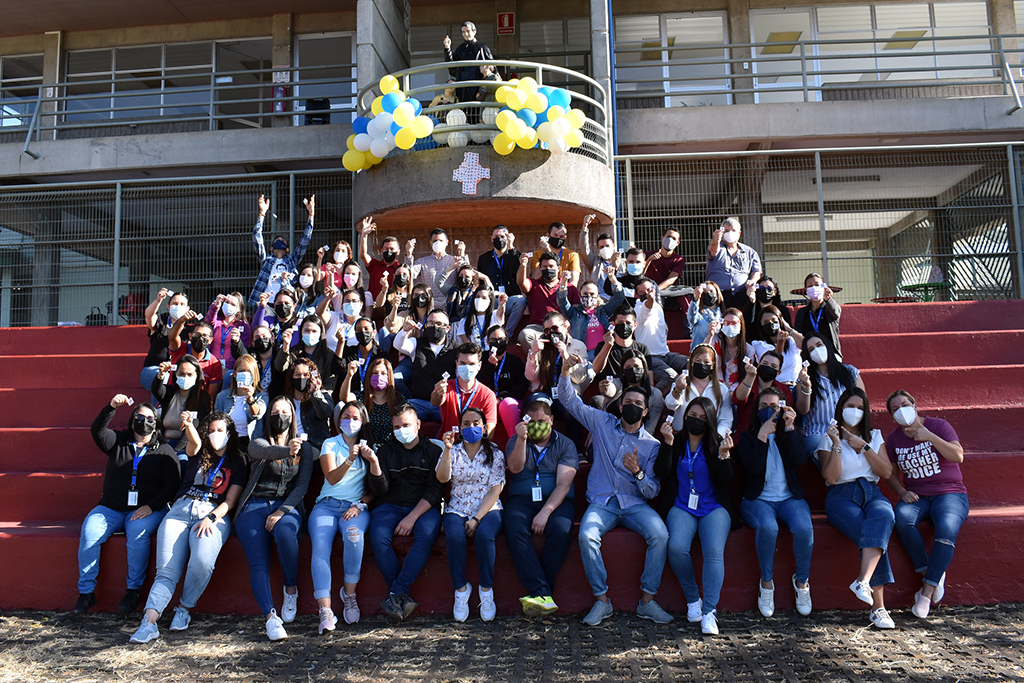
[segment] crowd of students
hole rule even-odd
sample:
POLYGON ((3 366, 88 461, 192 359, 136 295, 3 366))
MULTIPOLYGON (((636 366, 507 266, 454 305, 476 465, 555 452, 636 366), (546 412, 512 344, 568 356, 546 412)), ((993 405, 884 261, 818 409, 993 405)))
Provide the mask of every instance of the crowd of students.
POLYGON ((311 576, 321 632, 337 628, 336 606, 349 625, 361 617, 357 591, 366 543, 390 590, 380 608, 395 620, 410 618, 417 606, 410 593, 443 527, 457 622, 469 618, 473 588, 465 567, 473 544, 479 572, 476 603, 483 621, 495 617, 495 577, 497 537, 503 532, 523 587, 522 610, 533 617, 558 610, 552 596, 569 548, 575 516, 574 481, 582 460, 591 462, 577 541, 595 602, 583 622, 594 627, 612 612, 600 539, 617 525, 636 531, 647 541, 637 615, 664 624, 674 619, 655 601, 667 559, 687 599, 686 619, 718 634, 717 606, 725 575, 724 550, 731 529, 752 526, 760 572, 757 606, 766 617, 774 613, 773 561, 780 523, 791 530, 796 573, 791 578, 799 614, 810 614, 813 528, 800 477, 825 477, 827 519, 860 550, 850 589, 870 607, 870 624, 893 629, 883 587, 894 582, 887 551, 894 527, 923 582, 911 611, 922 619, 943 596, 945 573, 969 506, 959 467, 964 452, 951 425, 938 417, 922 416, 909 392, 895 391, 885 405, 899 427, 886 437, 871 427, 871 409, 857 368, 843 362, 839 332, 841 308, 820 276, 811 273, 804 282, 808 303, 791 319, 776 282, 763 276, 757 253, 740 242, 740 222, 728 218, 709 240, 706 281, 694 290, 686 313, 693 341, 687 356, 669 351, 664 310, 685 266, 676 229, 666 230, 658 251, 617 250, 611 234, 589 235, 593 216, 585 217, 573 251, 566 226, 553 222, 536 252, 521 252, 506 226, 494 227, 491 248, 470 265, 465 245, 437 227, 429 236, 431 254, 414 259, 415 240, 377 239, 373 219, 362 220, 356 250, 343 240, 318 249, 316 263, 303 261, 313 236, 315 197, 306 202, 309 219, 295 250, 279 235, 266 253, 262 225, 270 204, 261 195, 253 239, 260 269, 252 292, 219 294, 200 317, 185 294, 161 290, 146 311, 150 348, 140 380, 154 399, 133 406, 126 430, 109 429, 117 409, 134 403, 121 393, 104 405, 91 430, 108 459, 102 499, 82 524, 78 614, 93 607, 100 546, 114 531, 126 532, 129 586, 119 611, 136 611, 155 535, 156 577, 132 642, 150 641, 183 573, 184 586, 169 629, 185 630, 231 530, 238 535, 249 564, 252 590, 271 641, 285 638, 298 607, 298 537, 304 528, 312 540, 311 576), (333 603, 331 558, 336 535, 343 546, 341 604, 333 603), (284 583, 278 612, 269 574, 271 544, 276 546, 284 583), (311 511, 303 503, 318 465, 324 481, 311 511), (703 560, 699 593, 690 551, 699 534, 703 560), (394 536, 412 536, 411 548, 401 560, 393 549, 394 536), (936 539, 929 550, 917 526, 930 517, 936 539), (899 498, 895 510, 877 486, 883 478, 899 498), (533 535, 544 536, 543 552, 533 550, 533 535))

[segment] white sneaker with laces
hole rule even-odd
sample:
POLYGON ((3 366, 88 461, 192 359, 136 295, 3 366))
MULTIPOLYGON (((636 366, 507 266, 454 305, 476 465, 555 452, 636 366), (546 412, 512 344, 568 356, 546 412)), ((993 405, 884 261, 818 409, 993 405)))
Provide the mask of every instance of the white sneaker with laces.
POLYGON ((944 572, 940 578, 938 583, 931 597, 931 601, 934 605, 940 603, 944 596, 945 588, 946 573, 944 572))
POLYGON ((480 602, 480 615, 482 620, 486 622, 492 621, 496 615, 496 605, 494 599, 493 589, 484 589, 479 586, 478 591, 480 602))
POLYGON ((141 644, 149 642, 155 639, 159 638, 159 631, 156 623, 151 623, 144 617, 138 629, 130 638, 130 642, 141 644))
POLYGON ((702 601, 699 597, 698 600, 691 603, 687 603, 687 620, 691 623, 696 623, 702 621, 702 601))
POLYGON ((774 588, 768 589, 764 588, 759 580, 758 585, 758 607, 761 614, 765 617, 771 617, 774 613, 774 588))
POLYGON ((334 614, 332 609, 328 607, 319 607, 319 616, 320 622, 318 628, 318 634, 321 634, 325 631, 331 631, 335 630, 338 619, 334 614))
POLYGON ((711 612, 704 615, 701 621, 702 634, 713 635, 718 635, 719 631, 716 613, 716 609, 711 612))
POLYGON ((274 641, 282 640, 288 638, 288 634, 284 628, 282 619, 277 614, 275 610, 272 610, 266 622, 266 633, 269 640, 274 641))
POLYGON ((187 629, 192 621, 188 609, 180 606, 174 608, 174 614, 169 629, 172 631, 183 631, 187 629))
POLYGON ((812 602, 810 592, 809 580, 806 588, 800 588, 797 583, 796 575, 794 573, 792 581, 796 597, 796 605, 798 613, 803 616, 809 615, 812 610, 812 602))
POLYGON ((850 585, 850 590, 862 601, 869 605, 873 604, 872 590, 869 582, 856 580, 850 585))
POLYGON ((888 612, 884 607, 881 607, 871 611, 870 618, 871 624, 880 629, 895 629, 895 624, 888 612))
POLYGON ((469 601, 472 590, 471 586, 467 586, 464 590, 459 590, 455 591, 455 598, 453 610, 453 617, 458 622, 464 622, 468 619, 469 613, 469 601))
POLYGON ((295 593, 289 594, 285 588, 284 591, 284 596, 281 615, 280 614, 281 620, 285 623, 289 623, 293 622, 297 614, 297 603, 298 595, 297 588, 295 593))

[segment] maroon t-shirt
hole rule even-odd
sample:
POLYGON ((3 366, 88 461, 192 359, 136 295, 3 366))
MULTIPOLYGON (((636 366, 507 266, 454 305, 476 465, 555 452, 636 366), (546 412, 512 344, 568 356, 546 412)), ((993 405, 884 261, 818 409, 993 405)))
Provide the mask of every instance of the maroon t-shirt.
MULTIPOLYGON (((967 493, 963 481, 959 463, 951 462, 942 457, 930 441, 917 441, 906 435, 902 428, 898 427, 886 437, 886 448, 890 459, 899 469, 903 475, 902 479, 904 487, 920 496, 933 496, 950 493, 967 493)), ((945 441, 959 441, 958 436, 950 424, 943 419, 925 417, 924 427, 945 441)))
POLYGON ((659 249, 653 251, 647 252, 646 257, 649 264, 646 271, 646 276, 659 284, 674 273, 682 276, 685 265, 685 257, 674 253, 668 256, 651 260, 651 256, 658 253, 659 249))
MULTIPOLYGON (((558 281, 549 286, 541 279, 529 278, 532 285, 530 292, 526 296, 530 311, 529 324, 543 325, 544 317, 551 311, 561 311, 558 305, 557 296, 559 285, 558 281)), ((577 288, 571 284, 567 284, 567 296, 571 304, 578 304, 580 300, 577 288)))
POLYGON ((382 286, 380 281, 384 272, 387 272, 389 276, 389 285, 393 281, 394 273, 401 264, 399 259, 397 258, 390 263, 385 263, 382 259, 371 258, 370 262, 367 267, 369 278, 368 287, 375 301, 379 294, 382 286))

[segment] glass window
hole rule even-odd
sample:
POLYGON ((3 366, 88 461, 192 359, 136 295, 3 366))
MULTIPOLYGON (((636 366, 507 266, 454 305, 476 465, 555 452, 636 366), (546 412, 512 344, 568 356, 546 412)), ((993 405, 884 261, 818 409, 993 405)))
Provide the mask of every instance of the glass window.
POLYGON ((0 57, 0 127, 7 127, 28 125, 32 116, 42 80, 43 58, 41 54, 8 56, 0 57))
POLYGON ((299 99, 295 101, 294 111, 315 111, 296 118, 295 125, 321 125, 329 123, 351 122, 352 115, 349 111, 336 113, 330 110, 353 107, 356 84, 352 34, 300 36, 297 42, 297 63, 300 68, 295 94, 299 99), (341 79, 350 79, 346 83, 341 79))

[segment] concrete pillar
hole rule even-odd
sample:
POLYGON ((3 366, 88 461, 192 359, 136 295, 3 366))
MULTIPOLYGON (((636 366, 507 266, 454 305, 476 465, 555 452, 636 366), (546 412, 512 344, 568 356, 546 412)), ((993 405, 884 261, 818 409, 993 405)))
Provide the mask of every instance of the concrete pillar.
MULTIPOLYGON (((518 53, 518 26, 516 28, 516 33, 511 35, 497 35, 497 22, 496 20, 496 42, 493 52, 496 56, 512 55, 518 53)), ((517 4, 516 0, 495 0, 495 18, 500 13, 511 12, 516 13, 516 20, 518 25, 519 18, 517 11, 517 4)))
POLYGON ((58 323, 60 280, 60 218, 52 219, 40 214, 34 236, 35 242, 33 248, 31 316, 30 325, 35 326, 54 326, 58 323))
MULTIPOLYGON (((275 14, 272 19, 272 64, 276 69, 280 67, 282 71, 293 66, 293 14, 275 14)), ((292 125, 293 117, 289 116, 275 116, 271 118, 272 127, 287 127, 292 125)), ((295 109, 294 102, 290 102, 286 108, 289 112, 295 109)), ((295 81, 294 72, 287 72, 291 81, 295 81)), ((293 88, 289 88, 288 93, 294 92, 293 88)))
POLYGON ((605 123, 609 129, 613 129, 615 113, 612 101, 613 85, 612 78, 613 48, 611 41, 611 24, 612 18, 609 13, 609 6, 607 0, 590 0, 591 49, 591 75, 605 90, 608 95, 608 100, 605 104, 608 111, 608 119, 605 123))
POLYGON ((357 0, 356 10, 357 28, 356 36, 357 48, 357 85, 360 90, 378 82, 383 75, 407 68, 410 64, 409 49, 409 38, 411 15, 409 0, 357 0))
MULTIPOLYGON (((63 33, 58 31, 44 33, 43 54, 43 85, 60 83, 62 79, 64 50, 63 49, 63 33)), ((56 131, 52 129, 56 119, 52 116, 41 116, 40 125, 50 128, 43 135, 42 139, 55 139, 56 131)), ((48 102, 43 105, 41 115, 56 111, 56 103, 48 102)), ((52 97, 57 94, 54 87, 46 87, 43 93, 44 97, 52 97)))
MULTIPOLYGON (((751 42, 750 10, 749 0, 727 0, 727 8, 729 32, 729 43, 734 44, 743 44, 751 42)), ((753 87, 751 62, 733 63, 731 71, 734 76, 732 83, 734 88, 741 89, 748 89, 753 87)), ((753 104, 755 99, 753 93, 734 93, 733 98, 733 104, 753 104)), ((752 55, 750 48, 742 47, 730 48, 732 57, 738 59, 751 59, 752 55)))
MULTIPOLYGON (((988 0, 987 4, 992 33, 998 35, 1011 35, 1017 33, 1017 21, 1015 15, 1013 0, 988 0)), ((1002 39, 1002 49, 1012 52, 1016 50, 1018 45, 1018 39, 1014 38, 1002 39)), ((1014 53, 1006 55, 1008 63, 1015 64, 1020 64, 1020 56, 1014 53)))

